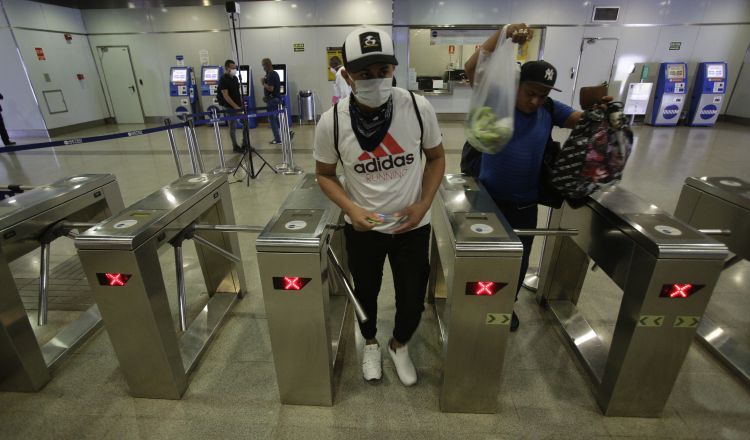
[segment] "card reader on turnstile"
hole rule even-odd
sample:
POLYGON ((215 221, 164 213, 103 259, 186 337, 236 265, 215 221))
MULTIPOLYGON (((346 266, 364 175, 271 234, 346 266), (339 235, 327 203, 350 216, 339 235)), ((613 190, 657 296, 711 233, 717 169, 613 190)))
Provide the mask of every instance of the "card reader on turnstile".
POLYGON ((221 110, 220 104, 218 103, 217 92, 219 80, 223 74, 223 68, 219 66, 207 66, 205 65, 201 67, 201 87, 200 92, 201 106, 204 112, 211 112, 212 109, 221 110))
POLYGON ((244 295, 246 288, 237 235, 210 229, 211 225, 234 225, 234 214, 226 174, 184 176, 132 205, 110 219, 97 225, 76 237, 75 245, 131 394, 136 397, 179 399, 188 387, 188 374, 192 371, 236 300, 244 295), (209 299, 189 326, 186 319, 185 280, 183 269, 182 243, 187 239, 194 240, 209 299), (159 258, 159 248, 170 245, 174 248, 177 284, 178 306, 181 334, 176 331, 159 258))
POLYGON ((572 349, 593 379, 597 402, 606 416, 659 417, 662 413, 717 281, 727 254, 727 247, 622 188, 615 187, 593 194, 584 205, 576 208, 566 204, 551 213, 550 227, 574 228, 580 232, 572 237, 547 237, 544 247, 537 300, 548 307, 553 318, 557 320, 572 349), (610 345, 596 332, 578 309, 578 302, 591 260, 624 291, 610 345))
POLYGON ((677 124, 680 118, 687 95, 687 63, 661 63, 660 65, 653 105, 652 105, 650 113, 645 117, 649 124, 659 126, 673 126, 677 124))
POLYGON ((703 62, 698 65, 696 74, 696 78, 692 93, 688 118, 688 124, 692 126, 712 126, 716 123, 718 116, 722 109, 724 97, 726 93, 727 75, 727 63, 723 62, 703 62))
POLYGON ((11 391, 38 391, 50 380, 50 371, 100 327, 101 316, 96 305, 91 306, 76 319, 67 325, 48 342, 42 345, 38 341, 27 315, 18 287, 11 271, 10 264, 30 252, 41 249, 40 268, 38 325, 46 325, 50 270, 50 250, 53 240, 75 230, 80 231, 89 227, 90 222, 96 223, 123 209, 123 202, 115 176, 107 174, 85 174, 67 178, 17 195, 13 197, 0 201, 0 389, 11 391))
POLYGON ((443 372, 440 396, 440 409, 445 412, 492 413, 497 411, 498 394, 502 380, 503 364, 523 252, 522 243, 510 227, 486 190, 472 177, 461 175, 446 175, 442 182, 431 211, 433 231, 430 262, 431 266, 428 299, 435 307, 443 349, 443 372))

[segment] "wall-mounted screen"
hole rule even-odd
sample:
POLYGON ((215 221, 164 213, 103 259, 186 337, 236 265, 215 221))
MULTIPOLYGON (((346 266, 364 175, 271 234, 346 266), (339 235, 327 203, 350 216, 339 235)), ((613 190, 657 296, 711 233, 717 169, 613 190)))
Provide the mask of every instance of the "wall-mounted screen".
POLYGON ((186 68, 184 69, 172 69, 171 76, 171 82, 176 83, 185 83, 187 78, 187 70, 186 68))
POLYGON ((215 68, 207 68, 203 70, 203 81, 218 81, 219 77, 219 68, 217 67, 215 68))
POLYGON ((724 72, 724 64, 707 64, 707 77, 710 79, 719 79, 725 77, 724 72))
POLYGON ((669 64, 667 67, 667 77, 670 81, 675 82, 680 82, 684 80, 685 76, 685 66, 682 64, 669 64))
POLYGON ((277 74, 279 75, 280 81, 282 83, 286 82, 285 81, 285 70, 281 69, 274 69, 277 74))

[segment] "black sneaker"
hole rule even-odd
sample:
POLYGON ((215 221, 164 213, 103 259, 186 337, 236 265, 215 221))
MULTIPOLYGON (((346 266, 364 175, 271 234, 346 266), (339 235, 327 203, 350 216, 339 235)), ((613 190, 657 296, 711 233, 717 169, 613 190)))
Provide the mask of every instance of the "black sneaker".
POLYGON ((242 147, 238 146, 234 145, 236 146, 233 146, 233 151, 236 153, 242 153, 246 150, 242 147))
POLYGON ((520 324, 519 318, 518 317, 515 312, 514 313, 513 311, 511 320, 510 329, 511 332, 515 332, 518 328, 520 324))
POLYGON ((4 146, 8 146, 8 147, 16 145, 16 142, 9 142, 4 144, 6 145, 4 146))
POLYGON ((290 131, 290 139, 293 139, 295 135, 295 132, 294 131, 290 131))
POLYGON ((273 140, 269 142, 269 144, 274 145, 282 144, 281 143, 281 141, 280 141, 273 140))

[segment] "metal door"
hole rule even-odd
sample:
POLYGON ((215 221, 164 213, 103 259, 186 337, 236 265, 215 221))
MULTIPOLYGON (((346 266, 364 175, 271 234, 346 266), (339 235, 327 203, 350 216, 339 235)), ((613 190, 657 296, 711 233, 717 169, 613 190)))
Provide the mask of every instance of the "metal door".
POLYGON ((111 103, 117 123, 122 124, 136 123, 140 124, 144 123, 143 113, 140 98, 137 87, 128 47, 99 47, 99 54, 111 103))
POLYGON ((580 95, 580 88, 588 86, 593 86, 610 82, 613 71, 615 56, 619 40, 608 38, 584 38, 581 43, 581 50, 578 65, 571 74, 575 76, 575 86, 571 101, 574 107, 580 107, 579 97, 580 95))

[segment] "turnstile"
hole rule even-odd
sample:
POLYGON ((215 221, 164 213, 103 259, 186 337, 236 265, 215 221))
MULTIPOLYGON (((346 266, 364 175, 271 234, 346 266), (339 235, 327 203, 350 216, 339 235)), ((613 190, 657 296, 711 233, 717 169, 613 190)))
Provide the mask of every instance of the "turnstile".
MULTIPOLYGON (((735 256, 726 263, 725 267, 741 260, 750 260, 750 183, 733 177, 703 177, 686 179, 674 215, 696 228, 715 228, 728 230, 728 234, 716 236, 717 240, 722 241, 735 256)), ((750 385, 750 348, 742 345, 736 340, 720 325, 715 323, 705 315, 697 329, 698 337, 705 345, 750 385)))
POLYGON ((179 399, 187 388, 187 378, 232 306, 246 291, 238 238, 214 229, 210 225, 235 223, 227 176, 223 174, 209 175, 186 175, 137 202, 110 219, 80 234, 75 241, 82 263, 131 394, 136 397, 179 399), (188 327, 185 317, 185 292, 181 248, 182 240, 195 239, 198 257, 210 300, 188 327), (158 255, 159 248, 168 244, 174 245, 177 272, 180 326, 183 332, 178 336, 172 317, 158 255))
POLYGON ((727 252, 726 246, 706 236, 629 192, 619 188, 612 188, 595 194, 581 207, 574 209, 567 204, 552 213, 551 227, 578 228, 579 235, 572 237, 548 237, 545 243, 537 300, 548 305, 552 315, 561 325, 563 334, 594 380, 598 404, 606 416, 657 417, 661 415, 721 271, 727 252), (591 258, 624 291, 610 347, 595 332, 576 307, 591 258))
POLYGON ((434 304, 443 344, 443 375, 440 396, 440 407, 443 412, 496 413, 499 389, 502 379, 502 370, 523 251, 522 243, 507 223, 490 196, 474 178, 461 175, 446 175, 443 180, 432 207, 432 226, 431 267, 428 300, 434 304))
POLYGON ((361 320, 367 319, 353 296, 345 266, 344 238, 338 225, 341 215, 341 209, 328 199, 319 187, 314 174, 307 174, 293 189, 277 213, 269 222, 256 241, 259 269, 281 403, 324 406, 332 406, 334 398, 334 369, 342 340, 353 332, 352 305, 361 320))
POLYGON ((0 201, 0 294, 0 389, 11 391, 38 391, 50 380, 50 370, 98 328, 101 322, 101 317, 96 306, 92 306, 77 319, 66 326, 51 340, 40 347, 26 312, 10 268, 10 263, 28 253, 41 247, 40 272, 40 299, 38 320, 40 325, 46 324, 50 245, 52 240, 72 230, 88 227, 84 222, 98 222, 121 210, 123 202, 115 176, 107 174, 85 174, 57 181, 0 201))

